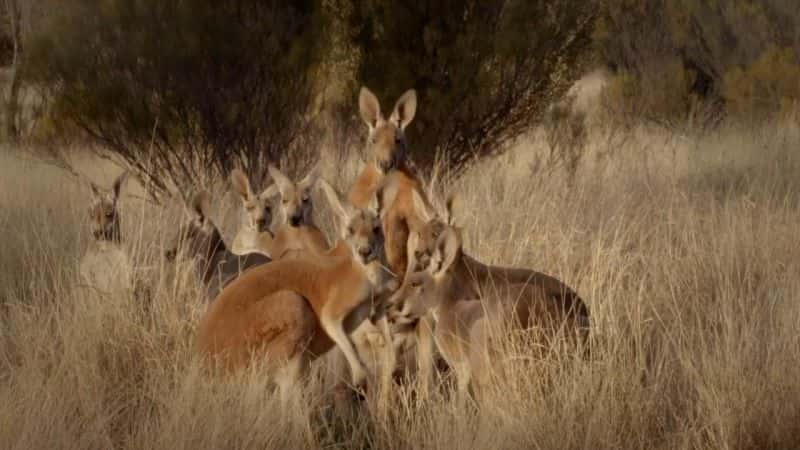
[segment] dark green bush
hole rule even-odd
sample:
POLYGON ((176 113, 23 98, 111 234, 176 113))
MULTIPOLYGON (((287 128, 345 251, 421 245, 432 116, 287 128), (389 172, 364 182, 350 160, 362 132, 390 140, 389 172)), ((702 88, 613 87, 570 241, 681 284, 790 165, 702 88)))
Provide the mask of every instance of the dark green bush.
POLYGON ((318 1, 236 0, 221 2, 210 0, 102 0, 45 0, 51 6, 29 48, 28 67, 29 82, 43 87, 51 102, 51 119, 77 126, 93 140, 125 160, 146 181, 155 195, 166 192, 170 184, 182 186, 207 176, 227 173, 239 161, 257 178, 264 177, 266 163, 289 155, 294 162, 316 149, 313 122, 314 79, 321 55, 326 24, 318 1))
POLYGON ((353 47, 360 55, 356 78, 381 96, 383 107, 387 108, 405 90, 413 87, 418 91, 420 106, 413 124, 408 129, 411 156, 419 165, 429 165, 438 156, 443 157, 452 171, 458 172, 474 159, 495 154, 538 121, 547 107, 562 96, 582 72, 582 58, 587 55, 596 9, 593 1, 577 0, 435 0, 386 2, 378 0, 357 0, 352 3, 349 34, 353 47))

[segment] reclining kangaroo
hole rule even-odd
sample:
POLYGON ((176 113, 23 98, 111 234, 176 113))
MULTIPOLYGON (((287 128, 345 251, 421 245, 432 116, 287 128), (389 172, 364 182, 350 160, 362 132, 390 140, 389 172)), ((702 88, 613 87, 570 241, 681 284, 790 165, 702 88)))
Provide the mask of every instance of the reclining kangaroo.
POLYGON ((404 131, 414 118, 417 105, 416 93, 413 89, 406 92, 398 99, 388 120, 384 119, 378 99, 368 88, 362 87, 359 98, 360 113, 369 130, 366 150, 369 160, 349 193, 349 199, 354 205, 361 206, 378 191, 382 218, 382 224, 386 238, 386 256, 389 267, 396 276, 402 276, 405 272, 407 263, 406 252, 406 244, 409 232, 420 229, 425 223, 415 209, 412 200, 412 191, 424 196, 421 182, 413 166, 407 157, 406 141, 404 131))

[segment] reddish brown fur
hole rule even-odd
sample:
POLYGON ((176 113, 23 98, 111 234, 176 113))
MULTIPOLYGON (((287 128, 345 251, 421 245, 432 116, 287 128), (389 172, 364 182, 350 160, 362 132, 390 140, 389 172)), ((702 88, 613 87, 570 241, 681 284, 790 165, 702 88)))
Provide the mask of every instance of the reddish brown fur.
MULTIPOLYGON (((242 355, 249 355, 253 352, 267 351, 273 346, 269 340, 278 335, 277 331, 266 334, 260 330, 282 330, 291 323, 301 328, 301 333, 291 332, 295 342, 291 348, 298 350, 308 341, 308 351, 316 356, 329 350, 334 344, 321 325, 326 321, 342 321, 368 300, 373 286, 364 267, 353 258, 352 251, 347 243, 341 242, 325 256, 299 254, 294 258, 277 261, 248 271, 228 285, 209 309, 199 325, 197 338, 198 348, 202 353, 222 360, 224 366, 231 368, 239 367, 245 360, 242 355), (307 302, 307 311, 296 305, 288 312, 275 304, 276 298, 274 294, 283 291, 292 291, 298 294, 294 301, 307 302), (314 316, 315 326, 311 329, 309 311, 314 316), (284 314, 277 316, 278 324, 273 324, 273 314, 284 314)), ((346 325, 345 333, 351 333, 359 323, 355 321, 346 325)), ((357 376, 355 381, 360 382, 361 371, 357 376)), ((285 344, 280 344, 278 348, 288 348, 285 344)))
POLYGON ((366 165, 348 193, 348 199, 356 208, 366 208, 380 185, 384 177, 382 172, 372 164, 366 165))
POLYGON ((406 247, 410 231, 419 231, 426 223, 416 211, 412 195, 414 191, 423 195, 421 182, 408 171, 396 170, 389 173, 385 183, 384 192, 389 192, 390 189, 396 189, 395 199, 382 214, 382 222, 384 230, 386 258, 391 271, 398 276, 405 274, 408 262, 406 247))
POLYGON ((324 255, 329 249, 329 244, 323 233, 313 225, 302 225, 296 226, 284 225, 277 230, 271 244, 270 251, 271 255, 274 260, 295 256, 300 253, 305 252, 310 252, 317 255, 324 255))

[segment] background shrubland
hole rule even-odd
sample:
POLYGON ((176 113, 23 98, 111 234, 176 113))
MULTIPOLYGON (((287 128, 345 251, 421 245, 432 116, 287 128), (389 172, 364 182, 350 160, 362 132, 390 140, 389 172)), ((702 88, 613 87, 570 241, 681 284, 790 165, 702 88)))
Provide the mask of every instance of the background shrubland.
MULTIPOLYGON (((313 1, 303 2, 205 2, 8 0, 0 5, 5 144, 0 149, 0 227, 6 233, 0 258, 0 438, 5 448, 614 448, 797 448, 800 425, 800 143, 797 8, 785 0, 682 1, 432 2, 313 1), (347 415, 331 410, 327 361, 316 363, 299 412, 281 411, 260 366, 232 379, 207 378, 193 350, 194 330, 203 308, 187 265, 168 266, 161 256, 183 214, 180 199, 203 187, 213 191, 216 222, 229 243, 239 223, 239 202, 227 187, 226 171, 241 163, 258 184, 269 161, 300 174, 321 155, 324 177, 342 189, 353 181, 366 132, 353 103, 361 83, 378 93, 386 111, 400 92, 414 86, 420 93, 418 116, 407 132, 416 164, 448 174, 444 188, 462 195, 457 221, 464 227, 466 250, 483 262, 529 267, 557 276, 578 291, 591 309, 593 349, 588 361, 568 352, 534 360, 524 336, 502 333, 490 390, 478 405, 463 406, 443 387, 428 400, 415 397, 415 382, 394 392, 389 411, 373 396, 347 415), (152 295, 148 302, 131 295, 92 296, 78 285, 77 264, 88 242, 86 177, 106 187, 124 167, 137 175, 125 188, 121 205, 124 242, 152 295)), ((333 238, 328 205, 319 195, 315 215, 333 238)))
POLYGON ((625 118, 643 118, 660 124, 708 126, 718 120, 721 113, 748 121, 766 120, 796 111, 800 93, 797 80, 800 76, 800 37, 797 32, 800 22, 800 14, 794 2, 787 0, 713 0, 704 2, 655 0, 603 0, 594 36, 599 58, 614 70, 613 80, 609 88, 613 113, 625 118))

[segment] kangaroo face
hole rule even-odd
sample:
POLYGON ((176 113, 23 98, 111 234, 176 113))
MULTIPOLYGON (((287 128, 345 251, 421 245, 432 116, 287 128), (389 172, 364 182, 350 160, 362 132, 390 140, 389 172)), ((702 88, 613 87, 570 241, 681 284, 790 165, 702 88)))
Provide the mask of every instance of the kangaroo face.
POLYGON ((273 212, 272 197, 266 189, 262 194, 254 196, 242 201, 246 217, 246 225, 259 233, 269 231, 273 220, 273 212))
POLYGON ((397 167, 406 158, 407 152, 404 130, 413 119, 416 111, 417 98, 416 93, 413 89, 406 92, 398 99, 388 120, 384 119, 378 99, 368 88, 362 87, 359 97, 359 104, 361 117, 368 126, 368 136, 366 148, 366 153, 373 163, 385 173, 397 167))
POLYGON ((370 205, 364 209, 356 208, 345 198, 324 180, 320 180, 319 185, 325 193, 334 212, 338 216, 341 239, 347 243, 352 251, 355 259, 366 265, 371 262, 384 259, 384 235, 380 216, 377 211, 377 200, 374 195, 370 205))
POLYGON ((384 237, 381 222, 379 217, 373 210, 358 210, 353 213, 349 220, 347 225, 343 230, 342 238, 347 242, 352 250, 355 257, 363 264, 367 264, 373 261, 381 259, 384 247, 384 237))
POLYGON ((239 195, 242 201, 244 213, 244 226, 249 229, 262 233, 270 230, 273 222, 273 198, 277 193, 277 187, 273 184, 259 194, 255 194, 245 173, 239 169, 234 169, 231 173, 231 183, 234 189, 239 195))
POLYGON ((275 182, 280 193, 280 202, 277 213, 277 224, 282 225, 287 224, 294 227, 302 225, 311 225, 313 221, 313 205, 311 195, 319 177, 319 169, 316 167, 298 183, 293 182, 276 168, 273 166, 269 166, 269 172, 275 182))
POLYGON ((89 182, 92 193, 92 199, 88 210, 90 222, 90 229, 94 238, 98 240, 119 241, 120 237, 120 225, 118 207, 118 202, 122 186, 127 176, 127 171, 118 177, 114 182, 111 191, 106 191, 101 189, 93 183, 89 182))
POLYGON ((409 246, 408 251, 410 271, 416 272, 430 269, 434 271, 438 270, 441 263, 441 253, 437 251, 441 244, 440 239, 447 225, 438 220, 434 219, 427 222, 417 233, 417 239, 415 245, 409 246))

